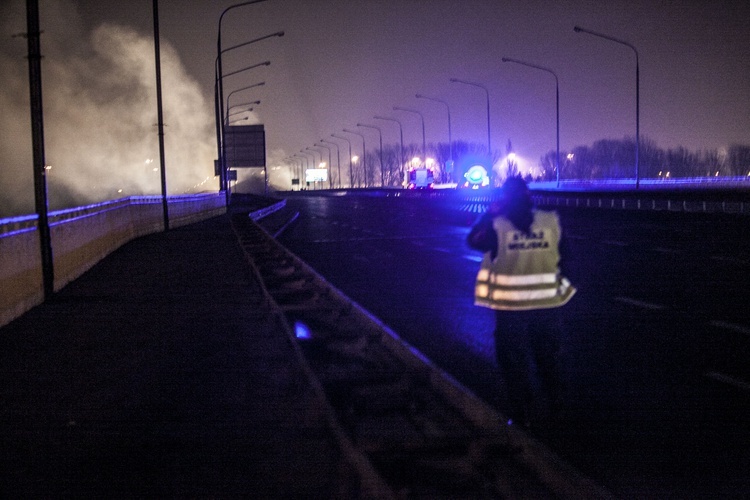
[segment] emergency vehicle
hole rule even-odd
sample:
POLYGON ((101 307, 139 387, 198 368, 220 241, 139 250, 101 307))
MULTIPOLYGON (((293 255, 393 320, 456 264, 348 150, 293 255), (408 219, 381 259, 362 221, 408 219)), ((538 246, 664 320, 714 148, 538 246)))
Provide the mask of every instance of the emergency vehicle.
POLYGON ((406 173, 405 185, 407 189, 425 189, 429 190, 434 188, 434 173, 433 169, 422 166, 410 168, 406 173))
POLYGON ((465 181, 457 186, 461 188, 476 189, 486 188, 489 187, 490 182, 488 173, 485 167, 478 165, 473 165, 468 169, 464 175, 465 181))

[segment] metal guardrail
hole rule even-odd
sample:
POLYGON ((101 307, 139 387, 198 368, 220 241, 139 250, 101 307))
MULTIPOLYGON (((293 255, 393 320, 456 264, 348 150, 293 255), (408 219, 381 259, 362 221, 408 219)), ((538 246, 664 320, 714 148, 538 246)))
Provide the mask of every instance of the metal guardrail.
POLYGON ((332 423, 339 431, 340 443, 360 472, 364 497, 390 498, 611 498, 610 494, 567 464, 525 433, 505 423, 506 419, 411 347, 385 325, 347 297, 279 243, 254 220, 257 214, 243 217, 236 214, 232 223, 250 263, 269 297, 267 306, 283 315, 290 336, 298 346, 304 363, 329 403, 332 423))
POLYGON ((750 202, 736 201, 719 201, 672 199, 637 198, 590 196, 583 195, 579 196, 563 196, 546 194, 533 196, 535 203, 539 205, 565 207, 610 209, 629 210, 640 210, 706 213, 721 213, 750 215, 750 202))
MULTIPOLYGON (((641 210, 698 213, 717 213, 750 215, 750 181, 743 190, 677 189, 616 189, 611 185, 587 185, 587 189, 572 189, 570 185, 562 189, 544 189, 540 182, 530 185, 535 203, 541 206, 610 209, 623 210, 641 210)), ((486 205, 499 194, 496 190, 465 190, 447 189, 428 191, 418 191, 399 189, 373 189, 363 190, 322 190, 300 193, 291 191, 290 196, 308 195, 313 196, 339 196, 348 193, 366 196, 444 198, 454 198, 458 201, 477 203, 486 205)))

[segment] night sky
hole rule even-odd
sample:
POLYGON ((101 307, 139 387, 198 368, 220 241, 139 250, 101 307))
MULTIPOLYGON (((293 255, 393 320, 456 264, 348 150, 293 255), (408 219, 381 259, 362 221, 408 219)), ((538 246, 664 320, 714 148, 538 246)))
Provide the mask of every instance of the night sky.
MULTIPOLYGON (((508 139, 526 167, 537 166, 542 155, 555 148, 555 82, 552 74, 500 60, 505 56, 549 68, 559 76, 561 149, 592 144, 595 140, 634 137, 636 123, 635 54, 629 47, 572 30, 575 25, 628 42, 638 49, 640 70, 640 132, 663 148, 682 146, 694 151, 750 142, 750 5, 745 1, 656 1, 345 0, 272 0, 233 9, 223 18, 222 39, 224 49, 283 29, 285 35, 225 53, 224 74, 270 59, 271 65, 225 78, 225 93, 263 81, 267 85, 235 94, 230 104, 261 100, 250 121, 265 124, 269 165, 361 122, 382 127, 384 143, 398 143, 398 126, 372 118, 379 115, 398 119, 403 125, 405 143, 422 143, 419 116, 391 110, 394 105, 418 110, 425 116, 427 142, 447 142, 446 106, 414 97, 418 93, 446 101, 450 105, 453 139, 487 144, 486 96, 480 88, 450 82, 451 77, 482 84, 489 89, 492 148, 504 152, 508 139)), ((139 134, 155 137, 155 102, 147 103, 153 84, 153 23, 152 0, 112 1, 40 0, 45 102, 51 103, 45 121, 48 163, 64 166, 67 184, 80 175, 75 168, 95 137, 69 136, 71 115, 58 101, 76 107, 77 120, 93 119, 97 135, 110 126, 120 127, 105 140, 111 150, 124 147, 139 134), (138 100, 146 117, 116 124, 120 105, 131 111, 138 100), (130 91, 140 84, 146 93, 123 103, 117 93, 130 91), (120 50, 103 62, 101 51, 116 39, 120 50), (115 38, 96 31, 103 24, 122 35, 115 38), (135 66, 142 77, 129 84, 128 69, 135 66), (86 98, 86 113, 75 101, 86 98)), ((164 80, 166 133, 175 153, 166 157, 168 168, 180 164, 173 177, 189 172, 185 186, 212 174, 215 155, 213 92, 219 13, 237 1, 159 0, 164 80), (180 158, 177 144, 187 140, 203 144, 186 158, 180 158), (185 169, 185 162, 201 164, 185 169)), ((3 197, 31 185, 31 161, 25 40, 10 35, 25 31, 24 1, 2 1, 3 120, 1 149, 3 197)), ((114 172, 127 172, 127 154, 98 153, 114 172)), ((369 146, 377 144, 377 132, 364 130, 369 146)), ((279 178, 280 187, 288 188, 288 178, 279 178)), ((151 149, 156 140, 148 139, 144 148, 151 149)))

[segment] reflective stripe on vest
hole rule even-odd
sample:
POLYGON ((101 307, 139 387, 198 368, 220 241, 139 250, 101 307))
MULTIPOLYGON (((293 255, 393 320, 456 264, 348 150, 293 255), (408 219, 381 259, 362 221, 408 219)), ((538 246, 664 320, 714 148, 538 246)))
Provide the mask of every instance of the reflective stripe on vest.
POLYGON ((498 254, 494 260, 489 253, 485 255, 476 279, 475 294, 475 305, 502 310, 525 310, 558 307, 567 303, 576 291, 567 279, 561 276, 557 265, 559 258, 558 248, 560 230, 557 216, 554 212, 535 211, 533 224, 529 233, 525 234, 514 228, 511 223, 502 217, 496 218, 493 222, 493 227, 498 235, 498 254))
POLYGON ((522 286, 544 284, 552 284, 557 282, 557 275, 554 273, 545 273, 530 275, 507 275, 491 273, 489 269, 480 269, 479 273, 477 277, 477 281, 483 281, 502 286, 522 286))
POLYGON ((513 310, 536 309, 558 307, 566 304, 575 293, 575 289, 566 278, 560 278, 558 282, 557 278, 550 286, 532 289, 524 288, 508 288, 494 285, 487 282, 478 281, 475 288, 475 305, 504 310, 513 310))

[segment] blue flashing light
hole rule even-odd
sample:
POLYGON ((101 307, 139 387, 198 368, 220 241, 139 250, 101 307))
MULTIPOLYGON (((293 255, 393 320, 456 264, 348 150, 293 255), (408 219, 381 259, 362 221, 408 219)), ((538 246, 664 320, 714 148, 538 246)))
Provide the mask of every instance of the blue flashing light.
POLYGON ((464 175, 466 182, 463 187, 469 187, 475 189, 480 187, 484 187, 489 185, 489 177, 486 169, 481 165, 473 165, 468 169, 464 175))
POLYGON ((294 328, 296 338, 303 340, 312 339, 312 333, 309 327, 305 324, 299 321, 295 321, 294 328))

